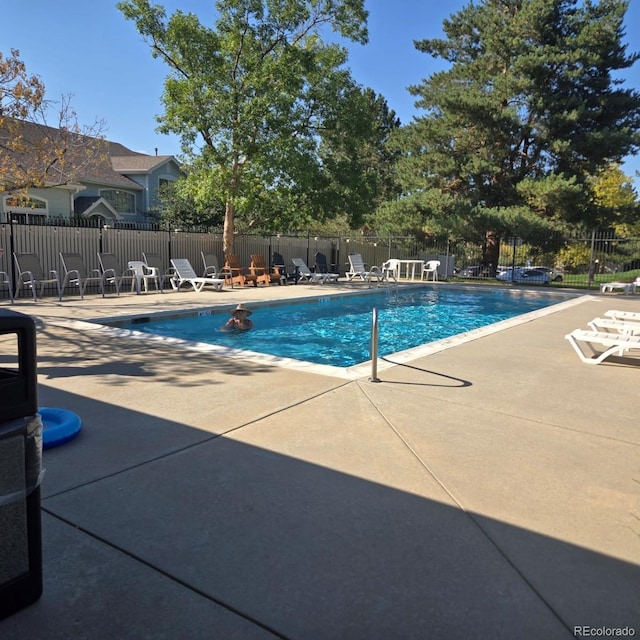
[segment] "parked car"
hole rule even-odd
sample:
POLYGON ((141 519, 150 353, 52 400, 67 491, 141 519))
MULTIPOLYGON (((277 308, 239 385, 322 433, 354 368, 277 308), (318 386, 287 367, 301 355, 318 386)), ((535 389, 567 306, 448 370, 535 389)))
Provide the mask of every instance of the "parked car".
POLYGON ((488 277, 489 273, 488 269, 482 267, 477 265, 472 266, 468 266, 461 270, 457 275, 460 277, 488 277))
MULTIPOLYGON (((538 266, 525 267, 523 266, 515 267, 516 273, 521 273, 527 270, 537 270, 549 274, 549 280, 552 282, 561 282, 563 279, 563 274, 560 270, 553 268, 538 266)), ((511 279, 511 275, 512 267, 500 266, 497 268, 496 279, 510 281, 511 279), (502 274, 509 274, 508 277, 498 277, 504 275, 502 274)))
POLYGON ((543 284, 548 285, 552 281, 549 273, 540 269, 526 268, 516 268, 514 269, 508 269, 498 274, 495 278, 501 281, 519 283, 543 284))
POLYGON ((548 273, 550 278, 550 282, 561 282, 563 279, 563 275, 561 271, 557 269, 553 268, 536 266, 531 267, 531 269, 539 270, 548 273))

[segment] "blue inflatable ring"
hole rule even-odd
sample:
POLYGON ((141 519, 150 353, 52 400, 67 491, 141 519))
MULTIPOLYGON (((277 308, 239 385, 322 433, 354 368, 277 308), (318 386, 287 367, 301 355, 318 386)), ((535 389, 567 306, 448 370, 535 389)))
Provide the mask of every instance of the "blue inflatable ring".
POLYGON ((77 436, 82 427, 81 420, 78 415, 68 410, 58 408, 40 407, 39 410, 43 425, 43 449, 48 449, 65 443, 77 436))

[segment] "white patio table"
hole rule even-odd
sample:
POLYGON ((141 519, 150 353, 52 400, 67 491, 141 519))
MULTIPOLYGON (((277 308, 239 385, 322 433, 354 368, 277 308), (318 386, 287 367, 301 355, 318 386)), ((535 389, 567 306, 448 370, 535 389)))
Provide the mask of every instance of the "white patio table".
POLYGON ((424 267, 424 260, 397 260, 398 266, 398 272, 396 276, 398 278, 402 276, 403 264, 405 267, 406 271, 405 275, 408 280, 409 277, 409 270, 411 270, 411 280, 415 280, 416 267, 418 267, 420 277, 422 277, 422 271, 424 267))

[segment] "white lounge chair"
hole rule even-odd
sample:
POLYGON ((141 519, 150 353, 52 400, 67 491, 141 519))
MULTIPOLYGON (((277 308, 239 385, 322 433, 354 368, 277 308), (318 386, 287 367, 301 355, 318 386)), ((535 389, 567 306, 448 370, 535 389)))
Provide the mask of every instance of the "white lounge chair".
POLYGON ((55 284, 59 301, 62 300, 60 279, 57 270, 50 270, 46 276, 40 262, 38 255, 34 253, 14 253, 14 258, 18 279, 16 287, 16 297, 22 286, 26 286, 31 288, 34 302, 37 302, 38 292, 38 286, 40 289, 40 297, 42 297, 44 292, 45 286, 55 284))
MULTIPOLYGON (((323 284, 330 280, 330 276, 336 274, 313 273, 302 258, 292 258, 292 262, 296 268, 297 274, 297 281, 302 282, 307 281, 313 283, 315 282, 323 284)), ((338 280, 334 276, 333 280, 338 280)))
POLYGON ((625 320, 629 321, 640 322, 640 312, 636 312, 613 310, 609 310, 604 313, 606 317, 619 320, 625 320))
POLYGON ((424 279, 426 275, 426 280, 429 281, 429 276, 431 275, 433 281, 438 281, 438 269, 441 264, 439 260, 428 260, 422 270, 421 279, 424 279))
POLYGON ((595 318, 587 324, 595 331, 610 331, 620 333, 626 335, 640 335, 640 321, 619 320, 612 318, 595 318))
POLYGON ((614 355, 619 356, 623 356, 628 352, 632 350, 640 350, 640 336, 635 336, 588 330, 576 329, 565 337, 570 343, 582 361, 588 364, 599 364, 608 357, 614 355), (586 353, 581 346, 581 342, 588 346, 591 351, 590 355, 586 353), (605 349, 599 352, 594 349, 594 344, 605 349))
POLYGON ((623 290, 626 295, 633 294, 637 293, 637 281, 624 283, 625 282, 612 282, 602 283, 600 286, 600 293, 613 292, 616 290, 623 290))
POLYGON ((369 283, 374 279, 379 283, 387 280, 387 272, 379 267, 373 266, 369 269, 366 268, 361 254, 349 254, 348 258, 350 265, 350 270, 345 274, 348 281, 358 277, 362 280, 369 283))
POLYGON ((221 291, 224 284, 224 279, 209 277, 200 277, 197 275, 188 259, 171 259, 171 263, 174 270, 174 274, 170 280, 172 288, 177 291, 184 284, 190 284, 196 292, 201 292, 206 285, 212 286, 217 291, 221 291))
POLYGON ((348 257, 350 268, 345 274, 349 282, 355 278, 359 278, 363 281, 366 281, 369 272, 366 268, 361 254, 349 254, 348 257))

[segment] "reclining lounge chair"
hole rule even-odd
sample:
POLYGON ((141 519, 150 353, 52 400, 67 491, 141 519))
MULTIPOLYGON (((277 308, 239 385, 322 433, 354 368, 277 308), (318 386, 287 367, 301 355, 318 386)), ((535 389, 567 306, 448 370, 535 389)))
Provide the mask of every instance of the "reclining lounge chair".
POLYGON ((337 281, 339 277, 339 273, 335 273, 330 271, 326 256, 324 253, 318 252, 315 255, 315 267, 314 271, 317 273, 325 274, 329 275, 329 280, 337 281))
POLYGON ((582 361, 588 364, 599 364, 607 358, 613 355, 622 357, 632 350, 640 350, 640 336, 576 329, 565 337, 570 343, 582 361), (581 346, 582 342, 591 349, 591 354, 586 353, 581 346), (597 352, 593 345, 601 346, 604 350, 597 352))
POLYGON ((348 258, 350 265, 350 270, 345 274, 348 281, 350 281, 357 277, 370 284, 373 278, 379 283, 387 280, 387 272, 376 265, 367 270, 366 268, 361 254, 349 254, 348 258))
POLYGON ((613 310, 609 310, 604 313, 606 317, 618 320, 640 322, 640 312, 636 312, 613 310))
POLYGON ((640 321, 619 320, 611 318, 596 318, 588 323, 589 327, 594 331, 605 332, 609 331, 626 335, 640 335, 640 321))
POLYGON ((633 294, 637 293, 637 287, 638 283, 636 281, 632 282, 612 282, 602 283, 600 286, 600 293, 614 292, 616 290, 623 290, 626 295, 633 294))
POLYGON ((323 284, 329 281, 329 274, 315 273, 311 271, 302 258, 293 258, 292 261, 296 268, 297 282, 303 282, 318 283, 323 284))
POLYGON ((221 291, 224 283, 224 279, 208 277, 200 277, 197 275, 188 259, 172 259, 171 263, 174 270, 174 274, 170 280, 172 288, 177 291, 184 284, 190 284, 196 292, 201 292, 206 285, 212 286, 217 291, 221 291))

